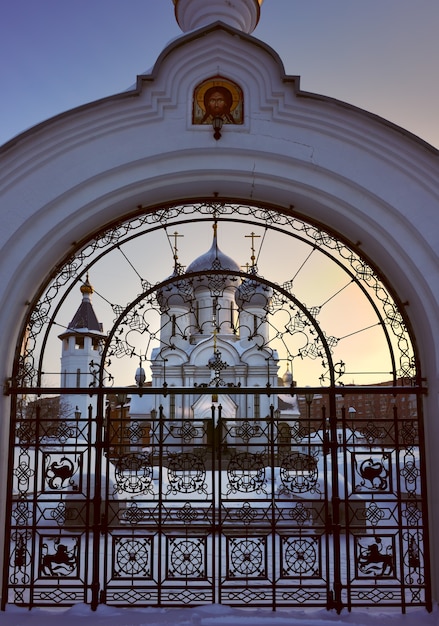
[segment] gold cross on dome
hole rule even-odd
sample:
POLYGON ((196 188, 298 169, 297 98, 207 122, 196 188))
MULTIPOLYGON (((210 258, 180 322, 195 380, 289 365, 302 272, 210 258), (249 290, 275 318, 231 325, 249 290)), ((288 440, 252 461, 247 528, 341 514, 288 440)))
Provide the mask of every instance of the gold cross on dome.
POLYGON ((177 239, 180 237, 184 237, 184 235, 181 235, 176 231, 170 236, 174 238, 173 253, 174 251, 174 260, 176 261, 178 260, 178 256, 177 254, 178 250, 177 243, 177 239))
POLYGON ((255 238, 260 238, 260 235, 257 235, 253 232, 249 235, 244 236, 247 238, 251 238, 252 242, 251 243, 251 252, 252 250, 251 262, 252 268, 255 264, 255 259, 256 261, 255 252, 255 248, 254 244, 255 242, 255 238))

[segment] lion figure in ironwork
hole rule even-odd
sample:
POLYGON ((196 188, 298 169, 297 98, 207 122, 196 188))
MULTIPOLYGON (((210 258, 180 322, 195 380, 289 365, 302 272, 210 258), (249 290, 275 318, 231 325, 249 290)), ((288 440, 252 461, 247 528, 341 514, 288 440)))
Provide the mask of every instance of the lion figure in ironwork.
POLYGON ((76 566, 76 545, 69 550, 67 546, 61 543, 56 546, 56 552, 50 555, 48 546, 45 542, 42 547, 47 553, 42 556, 41 566, 41 570, 44 575, 55 576, 67 575, 72 573, 76 566))
POLYGON ((375 576, 390 576, 394 570, 393 560, 390 546, 387 547, 387 552, 381 552, 382 548, 381 538, 377 537, 376 536, 375 543, 365 546, 358 544, 360 551, 358 561, 360 571, 364 574, 371 574, 375 576))

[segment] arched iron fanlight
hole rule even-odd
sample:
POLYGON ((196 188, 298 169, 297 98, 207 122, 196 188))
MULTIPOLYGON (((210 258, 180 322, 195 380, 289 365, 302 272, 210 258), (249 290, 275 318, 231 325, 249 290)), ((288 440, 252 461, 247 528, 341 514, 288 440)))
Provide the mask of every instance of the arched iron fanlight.
MULTIPOLYGON (((101 264, 112 255, 119 258, 117 265, 123 263, 125 272, 131 273, 135 280, 131 283, 136 291, 134 298, 163 279, 166 274, 166 264, 154 258, 155 275, 143 279, 144 267, 134 267, 124 249, 137 246, 142 238, 175 228, 191 229, 207 220, 218 219, 222 227, 229 223, 235 231, 239 227, 259 225, 265 239, 268 233, 284 238, 294 252, 294 242, 302 247, 300 255, 292 259, 289 252, 288 261, 292 267, 290 276, 279 283, 281 287, 300 299, 296 286, 314 259, 319 255, 322 268, 325 260, 332 260, 345 276, 345 283, 328 295, 326 301, 306 308, 313 314, 320 316, 322 309, 338 299, 353 285, 363 294, 364 306, 373 311, 372 325, 379 326, 387 344, 389 359, 385 372, 377 374, 383 378, 413 380, 418 376, 414 351, 407 328, 407 321, 402 317, 403 310, 373 268, 353 249, 334 236, 286 211, 280 212, 270 208, 235 204, 209 203, 175 205, 147 211, 96 235, 91 242, 79 247, 78 251, 64 263, 48 285, 30 307, 30 313, 24 329, 25 347, 21 355, 23 342, 19 344, 13 378, 15 386, 32 381, 31 386, 40 386, 42 373, 54 371, 52 364, 47 367, 45 361, 50 334, 67 323, 68 319, 58 319, 66 301, 71 308, 75 285, 81 285, 89 271, 95 277, 101 264), (161 276, 156 269, 164 267, 161 276)), ((126 290, 121 288, 107 295, 102 287, 95 285, 101 308, 110 307, 112 317, 107 316, 107 328, 112 324, 113 316, 118 316, 127 305, 117 301, 126 290)), ((333 317, 341 320, 355 318, 354 310, 360 310, 361 306, 352 305, 349 310, 344 301, 333 317)), ((320 284, 328 282, 315 268, 312 280, 320 284)), ((365 327, 352 328, 351 336, 366 332, 365 327)), ((337 344, 342 337, 334 335, 327 340, 337 344)), ((347 375, 361 376, 361 372, 347 370, 347 375)), ((285 264, 280 259, 277 269, 285 264)), ((167 268, 173 268, 171 259, 167 268)), ((134 299, 132 294, 127 301, 134 299)))

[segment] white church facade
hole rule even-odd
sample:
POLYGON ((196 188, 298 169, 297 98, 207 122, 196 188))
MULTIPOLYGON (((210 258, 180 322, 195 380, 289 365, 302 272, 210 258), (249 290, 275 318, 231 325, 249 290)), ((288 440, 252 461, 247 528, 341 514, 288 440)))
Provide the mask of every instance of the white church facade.
POLYGON ((134 89, 75 109, 34 127, 0 148, 0 197, 4 217, 0 240, 0 329, 0 364, 3 380, 0 471, 6 488, 1 503, 2 604, 35 606, 108 603, 123 606, 175 606, 218 602, 239 606, 393 607, 405 611, 414 606, 430 608, 439 600, 439 504, 436 494, 439 394, 438 151, 401 128, 347 104, 301 90, 299 78, 286 75, 277 53, 251 35, 260 18, 262 0, 174 0, 176 17, 183 34, 164 49, 150 75, 140 75, 134 89))

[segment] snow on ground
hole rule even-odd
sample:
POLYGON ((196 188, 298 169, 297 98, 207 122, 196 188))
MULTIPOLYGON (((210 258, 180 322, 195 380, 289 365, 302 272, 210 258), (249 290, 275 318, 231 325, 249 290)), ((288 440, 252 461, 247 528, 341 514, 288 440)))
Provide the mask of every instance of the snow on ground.
POLYGON ((414 609, 404 615, 398 612, 375 609, 369 610, 343 611, 339 616, 335 611, 315 610, 282 610, 275 612, 259 609, 251 610, 235 609, 221 605, 182 609, 119 609, 102 605, 94 613, 87 605, 77 605, 67 610, 52 610, 34 609, 30 611, 11 606, 4 612, 0 613, 0 626, 216 626, 430 626, 439 626, 439 610, 436 606, 432 614, 422 609, 414 609))

